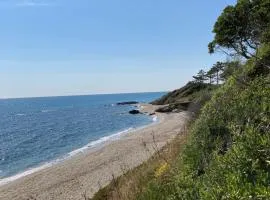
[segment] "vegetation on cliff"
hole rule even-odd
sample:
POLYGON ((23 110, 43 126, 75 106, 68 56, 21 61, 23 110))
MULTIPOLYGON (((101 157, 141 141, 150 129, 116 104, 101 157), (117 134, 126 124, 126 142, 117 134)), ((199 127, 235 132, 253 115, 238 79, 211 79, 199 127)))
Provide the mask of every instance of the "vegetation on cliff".
POLYGON ((236 5, 226 7, 214 25, 214 39, 208 46, 210 54, 220 50, 231 57, 231 61, 219 62, 214 65, 206 72, 200 70, 198 74, 194 76, 194 80, 183 87, 151 103, 161 105, 166 104, 170 106, 185 102, 200 102, 201 110, 189 129, 189 135, 184 150, 179 151, 169 166, 160 165, 159 170, 167 169, 158 176, 154 176, 143 184, 143 189, 132 199, 150 200, 165 199, 169 200, 184 199, 262 199, 270 199, 270 0, 238 0, 236 5))
MULTIPOLYGON (((270 24, 270 0, 255 1, 239 0, 235 6, 228 6, 218 19, 214 27, 215 38, 209 45, 210 54, 220 49, 230 55, 243 56, 242 63, 233 61, 228 65, 224 83, 215 91, 213 96, 202 109, 199 116, 190 129, 191 135, 183 153, 179 153, 177 160, 167 176, 153 181, 148 185, 148 189, 138 199, 270 199, 270 78, 269 74, 270 64, 270 40, 269 36, 270 24)), ((170 97, 163 97, 164 102, 170 97)), ((208 74, 200 72, 199 75, 208 74)), ((199 80, 204 81, 200 76, 199 80)))

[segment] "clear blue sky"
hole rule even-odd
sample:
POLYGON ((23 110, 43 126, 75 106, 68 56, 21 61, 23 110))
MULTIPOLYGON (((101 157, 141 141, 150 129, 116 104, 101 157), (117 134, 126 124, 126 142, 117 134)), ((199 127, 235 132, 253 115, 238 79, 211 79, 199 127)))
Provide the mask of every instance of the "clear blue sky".
POLYGON ((225 56, 219 55, 208 55, 207 45, 213 36, 211 32, 216 19, 226 5, 235 3, 235 0, 211 0, 205 1, 191 0, 187 1, 177 0, 41 0, 1 0, 0 5, 0 98, 15 97, 44 96, 131 92, 152 91, 165 91, 174 89, 184 85, 201 68, 205 69, 225 56))

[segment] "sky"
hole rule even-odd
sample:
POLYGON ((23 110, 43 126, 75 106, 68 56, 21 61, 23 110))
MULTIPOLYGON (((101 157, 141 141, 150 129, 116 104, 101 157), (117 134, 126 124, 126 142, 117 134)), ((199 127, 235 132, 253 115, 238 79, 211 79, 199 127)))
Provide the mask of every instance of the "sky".
POLYGON ((134 1, 126 0, 0 0, 0 98, 77 95, 113 93, 161 91, 169 91, 181 87, 188 81, 201 69, 207 69, 218 60, 226 59, 222 54, 209 55, 207 45, 213 38, 212 29, 215 22, 225 6, 235 4, 236 0, 209 0, 205 1, 191 0, 187 1, 181 0, 138 0, 134 1))

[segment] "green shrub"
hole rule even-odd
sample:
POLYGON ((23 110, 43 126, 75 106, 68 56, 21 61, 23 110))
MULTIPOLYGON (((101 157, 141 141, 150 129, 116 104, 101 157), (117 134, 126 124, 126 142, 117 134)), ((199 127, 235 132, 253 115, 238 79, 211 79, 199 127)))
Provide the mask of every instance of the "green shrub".
POLYGON ((252 69, 247 65, 245 70, 237 75, 236 78, 231 77, 222 87, 217 90, 212 98, 204 107, 199 117, 192 126, 191 133, 191 137, 185 149, 183 154, 179 155, 178 161, 167 179, 152 182, 149 186, 146 192, 140 195, 140 199, 270 199, 270 91, 270 80, 269 75, 252 77, 248 74, 252 69))

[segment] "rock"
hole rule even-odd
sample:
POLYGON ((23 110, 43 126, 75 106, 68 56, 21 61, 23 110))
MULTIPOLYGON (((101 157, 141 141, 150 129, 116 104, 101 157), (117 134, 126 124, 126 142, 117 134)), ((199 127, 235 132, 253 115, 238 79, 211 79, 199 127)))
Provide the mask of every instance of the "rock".
POLYGON ((134 101, 129 101, 125 102, 120 102, 116 104, 118 105, 130 105, 137 104, 140 102, 134 101))
POLYGON ((142 113, 138 110, 133 110, 129 111, 129 114, 140 114, 142 113))
POLYGON ((171 104, 161 107, 156 110, 156 112, 164 113, 168 113, 172 112, 174 113, 181 112, 187 110, 188 110, 189 107, 191 103, 190 101, 185 101, 187 102, 179 102, 171 104))
POLYGON ((155 111, 157 112, 164 113, 168 113, 173 111, 171 110, 175 109, 170 106, 165 106, 160 108, 159 108, 155 111))
POLYGON ((182 106, 184 108, 188 109, 188 108, 192 102, 190 101, 181 101, 174 103, 179 106, 182 106))

